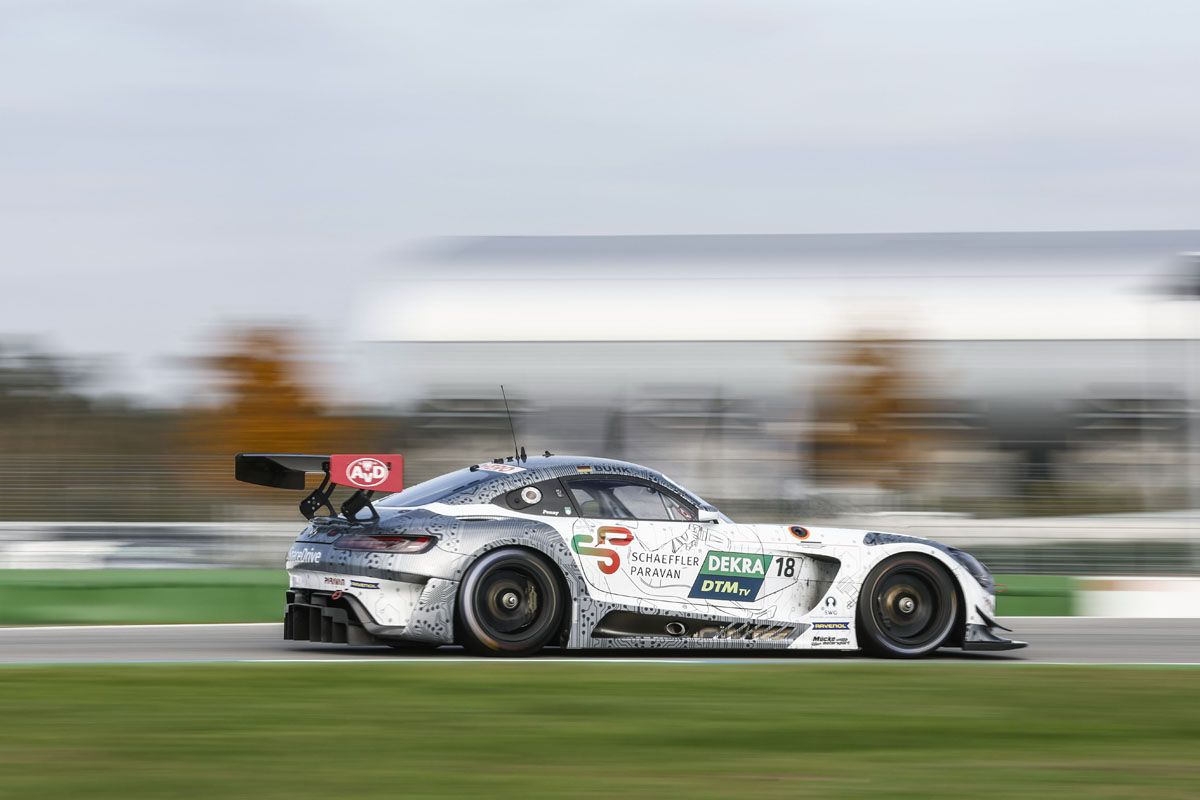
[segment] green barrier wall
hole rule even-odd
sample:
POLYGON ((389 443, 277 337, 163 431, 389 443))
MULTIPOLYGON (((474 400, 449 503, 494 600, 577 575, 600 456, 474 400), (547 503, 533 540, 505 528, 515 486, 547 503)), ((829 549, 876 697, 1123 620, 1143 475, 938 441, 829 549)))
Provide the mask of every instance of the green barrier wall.
POLYGON ((1066 576, 1026 575, 997 575, 997 614, 1005 616, 1069 616, 1074 614, 1074 579, 1066 576))
POLYGON ((287 579, 283 570, 200 569, 136 570, 0 570, 0 625, 77 624, 258 622, 282 620, 287 579))

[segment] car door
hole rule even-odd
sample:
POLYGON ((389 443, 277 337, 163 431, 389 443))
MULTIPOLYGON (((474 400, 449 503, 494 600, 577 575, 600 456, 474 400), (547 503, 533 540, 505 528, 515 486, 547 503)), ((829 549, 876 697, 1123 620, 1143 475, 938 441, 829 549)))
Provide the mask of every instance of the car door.
POLYGON ((653 602, 658 609, 691 610, 689 595, 703 556, 703 548, 710 544, 714 526, 696 523, 696 509, 681 498, 649 482, 623 477, 589 476, 563 480, 576 506, 577 516, 572 532, 572 550, 576 553, 585 579, 595 592, 614 602, 653 602))

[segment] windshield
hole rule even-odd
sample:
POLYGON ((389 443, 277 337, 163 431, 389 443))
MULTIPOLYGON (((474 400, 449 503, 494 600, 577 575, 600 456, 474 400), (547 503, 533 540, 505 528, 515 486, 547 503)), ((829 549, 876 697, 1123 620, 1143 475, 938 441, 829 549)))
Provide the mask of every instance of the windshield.
POLYGON ((472 471, 468 469, 463 469, 437 477, 410 487, 398 493, 392 494, 377 502, 376 506, 389 507, 405 507, 418 506, 439 501, 467 487, 499 477, 498 473, 481 470, 472 471))

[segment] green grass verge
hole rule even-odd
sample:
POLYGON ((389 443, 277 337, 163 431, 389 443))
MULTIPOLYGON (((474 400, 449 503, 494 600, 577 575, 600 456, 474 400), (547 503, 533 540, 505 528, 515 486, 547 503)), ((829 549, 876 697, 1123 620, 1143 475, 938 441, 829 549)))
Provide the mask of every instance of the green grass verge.
POLYGON ((160 570, 122 569, 114 570, 0 570, 0 625, 240 622, 276 621, 282 619, 287 578, 283 570, 221 569, 168 569, 160 570))
MULTIPOLYGON (((145 570, 127 569, 119 570, 0 570, 0 625, 245 622, 277 621, 282 617, 287 578, 283 570, 196 569, 145 570)), ((1071 615, 1071 578, 1055 576, 997 576, 1006 591, 998 596, 999 615, 1071 615)))
POLYGON ((737 664, 489 662, 0 668, 0 795, 15 797, 172 798, 252 797, 256 798, 454 796, 586 797, 1016 797, 1193 797, 1200 782, 1200 694, 1196 670, 936 664, 737 664))

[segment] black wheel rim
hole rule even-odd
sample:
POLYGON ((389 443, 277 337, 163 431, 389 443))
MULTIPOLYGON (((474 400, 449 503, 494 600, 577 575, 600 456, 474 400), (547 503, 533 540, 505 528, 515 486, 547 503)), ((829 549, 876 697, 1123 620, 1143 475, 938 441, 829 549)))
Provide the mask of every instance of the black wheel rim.
POLYGON ((905 568, 888 573, 877 585, 873 599, 876 620, 887 638, 904 647, 918 647, 928 644, 933 638, 940 637, 944 632, 946 617, 950 610, 937 581, 923 569, 905 568))
POLYGON ((539 635, 547 621, 550 611, 547 600, 551 595, 546 576, 522 563, 502 562, 492 566, 480 577, 473 597, 474 616, 485 634, 499 642, 519 643, 539 635))

